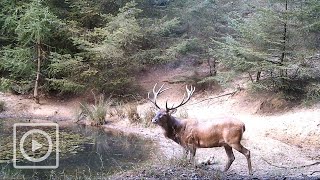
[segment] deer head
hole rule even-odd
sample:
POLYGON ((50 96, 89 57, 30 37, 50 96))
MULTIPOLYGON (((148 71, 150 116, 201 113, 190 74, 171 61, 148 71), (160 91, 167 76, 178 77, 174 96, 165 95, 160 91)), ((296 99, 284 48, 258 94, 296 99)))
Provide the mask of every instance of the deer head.
POLYGON ((172 106, 170 109, 166 100, 166 105, 165 109, 160 108, 156 101, 159 94, 169 89, 170 88, 167 88, 163 89, 164 84, 157 90, 156 91, 157 84, 158 83, 156 83, 153 88, 152 93, 153 91, 153 98, 150 97, 150 91, 148 94, 148 98, 155 106, 159 110, 156 114, 154 118, 152 120, 153 123, 161 125, 166 123, 168 119, 169 118, 170 118, 172 113, 176 112, 177 108, 182 106, 187 103, 190 99, 192 95, 196 88, 191 86, 189 90, 187 85, 186 87, 187 97, 185 93, 184 94, 183 98, 179 105, 175 106, 172 106))

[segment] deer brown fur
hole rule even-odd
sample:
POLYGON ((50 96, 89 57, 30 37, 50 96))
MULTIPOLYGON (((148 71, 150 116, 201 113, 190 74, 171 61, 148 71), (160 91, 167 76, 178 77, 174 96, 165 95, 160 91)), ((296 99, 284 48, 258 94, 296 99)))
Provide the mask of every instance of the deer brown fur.
MULTIPOLYGON (((195 89, 190 88, 191 90, 187 89, 188 97, 181 102, 177 107, 168 108, 166 104, 166 109, 160 109, 152 120, 152 122, 162 127, 165 136, 180 145, 184 148, 187 154, 190 153, 190 157, 194 162, 194 157, 196 153, 197 148, 203 148, 224 147, 228 158, 224 171, 227 171, 230 167, 235 158, 233 153, 232 148, 240 152, 246 157, 248 166, 249 174, 252 174, 252 168, 251 164, 250 151, 241 145, 240 141, 241 141, 245 128, 244 123, 237 119, 228 117, 211 119, 206 121, 199 121, 195 119, 182 119, 180 120, 172 116, 173 111, 187 102, 190 98, 195 89)), ((156 84, 153 91, 154 93, 154 98, 152 101, 149 96, 148 96, 151 101, 159 108, 155 100, 158 94, 163 93, 162 87, 157 91, 155 91, 156 84)))

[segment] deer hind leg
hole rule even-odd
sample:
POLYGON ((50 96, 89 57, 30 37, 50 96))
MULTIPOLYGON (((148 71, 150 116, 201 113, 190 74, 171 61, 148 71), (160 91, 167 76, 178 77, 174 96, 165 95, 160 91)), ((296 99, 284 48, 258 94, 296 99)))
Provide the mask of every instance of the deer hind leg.
POLYGON ((235 149, 241 153, 246 157, 248 166, 249 174, 250 175, 252 175, 252 167, 251 162, 250 151, 244 147, 239 143, 240 144, 231 144, 231 147, 235 149))
POLYGON ((229 145, 225 145, 224 147, 227 155, 228 156, 228 160, 226 165, 224 169, 224 171, 227 171, 228 170, 235 159, 232 149, 229 145))

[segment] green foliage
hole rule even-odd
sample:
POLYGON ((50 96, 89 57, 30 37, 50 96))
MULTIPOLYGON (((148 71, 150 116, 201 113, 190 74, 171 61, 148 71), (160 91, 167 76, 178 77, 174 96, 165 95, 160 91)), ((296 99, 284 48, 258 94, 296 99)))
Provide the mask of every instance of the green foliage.
POLYGON ((24 81, 16 81, 11 83, 11 85, 10 90, 18 94, 26 94, 30 93, 34 86, 33 82, 31 81, 26 80, 24 81))
POLYGON ((78 84, 66 79, 46 79, 47 81, 47 86, 49 86, 47 90, 56 90, 61 93, 63 94, 74 93, 78 93, 83 91, 85 86, 80 84, 78 84))
POLYGON ((313 45, 317 45, 309 48, 315 49, 313 48, 319 48, 319 45, 314 44, 316 40, 314 38, 318 35, 320 28, 320 21, 318 17, 320 16, 320 2, 316 0, 310 0, 303 3, 303 6, 301 6, 301 10, 297 12, 297 15, 300 21, 301 20, 303 23, 303 27, 306 32, 310 35, 310 37, 306 37, 307 39, 307 41, 310 41, 313 45))
MULTIPOLYGON (((36 76, 36 64, 33 60, 43 61, 46 56, 46 52, 45 47, 49 45, 43 43, 49 42, 51 35, 58 26, 60 22, 57 17, 50 12, 49 8, 43 5, 41 0, 33 0, 29 2, 14 2, 10 3, 6 2, 6 7, 8 11, 13 13, 4 16, 4 26, 2 27, 2 31, 7 33, 8 37, 14 40, 12 44, 1 49, 1 63, 0 70, 3 75, 12 82, 11 85, 12 90, 18 93, 28 93, 33 88, 38 89, 39 87, 32 86, 33 80, 36 76)), ((42 80, 37 82, 42 84, 42 80)), ((45 73, 41 74, 46 77, 45 73)))
POLYGON ((183 40, 180 42, 174 44, 165 50, 161 55, 157 56, 154 57, 154 61, 158 63, 165 63, 175 61, 180 56, 186 55, 186 54, 194 52, 198 52, 202 50, 200 43, 197 39, 186 39, 188 40, 183 40))
POLYGON ((100 13, 99 6, 101 2, 93 1, 80 0, 77 0, 73 1, 66 1, 67 5, 69 5, 70 11, 68 15, 70 16, 70 19, 76 19, 79 24, 83 27, 85 27, 89 29, 93 29, 94 27, 101 26, 104 20, 100 13))
POLYGON ((19 42, 25 45, 30 43, 34 43, 38 41, 44 41, 46 42, 50 36, 50 35, 55 27, 57 26, 59 21, 56 16, 51 13, 48 8, 42 5, 42 0, 32 0, 31 3, 27 4, 25 8, 26 8, 25 12, 20 15, 17 20, 18 21, 17 26, 15 30, 16 35, 17 34, 19 42))
POLYGON ((46 71, 48 75, 47 81, 45 85, 46 91, 57 91, 61 93, 77 93, 81 92, 85 90, 85 86, 82 82, 94 75, 95 75, 95 72, 91 70, 88 70, 88 66, 83 63, 83 58, 79 56, 75 56, 73 57, 69 54, 64 54, 62 55, 57 53, 51 52, 49 58, 50 63, 46 71))
POLYGON ((225 72, 220 72, 215 76, 209 76, 204 78, 200 81, 196 82, 201 85, 202 84, 206 84, 210 83, 214 84, 217 83, 222 86, 227 87, 229 82, 230 82, 235 78, 236 74, 236 73, 232 71, 229 71, 225 72))
POLYGON ((172 35, 170 34, 174 34, 175 29, 176 29, 180 26, 180 22, 179 18, 175 18, 167 20, 167 17, 165 17, 158 20, 157 24, 161 24, 160 25, 152 27, 154 30, 153 32, 161 36, 166 37, 172 35))
POLYGON ((10 79, 7 79, 3 77, 1 77, 0 80, 0 91, 5 91, 3 92, 8 91, 9 91, 11 86, 11 82, 10 79))
MULTIPOLYGON (((118 2, 112 0, 94 1, 81 0, 69 1, 33 0, 21 2, 13 2, 5 0, 0 3, 0 22, 5 39, 12 39, 11 45, 1 50, 4 55, 0 67, 0 73, 5 75, 5 78, 10 80, 11 84, 20 85, 19 80, 23 80, 23 84, 28 84, 28 88, 21 88, 27 90, 34 80, 36 72, 35 59, 40 57, 41 65, 40 89, 45 92, 63 94, 68 93, 78 93, 90 88, 95 88, 102 92, 120 95, 128 94, 136 89, 134 82, 134 74, 151 65, 175 60, 181 56, 191 53, 195 53, 198 49, 201 41, 194 38, 186 38, 181 36, 188 31, 189 25, 181 21, 182 16, 173 17, 162 15, 160 10, 155 7, 151 7, 149 3, 143 2, 124 1, 118 2), (41 48, 42 55, 35 54, 34 47, 41 48)), ((171 9, 167 12, 175 13, 175 10, 171 9)))
POLYGON ((306 94, 305 103, 307 104, 311 104, 316 103, 320 101, 320 84, 318 83, 310 83, 306 88, 306 94))
POLYGON ((262 81, 253 85, 286 92, 293 91, 301 92, 300 84, 295 82, 308 81, 313 81, 318 78, 317 65, 306 60, 308 56, 313 56, 318 53, 319 45, 318 39, 319 33, 319 13, 320 1, 315 0, 305 1, 287 1, 289 9, 285 10, 285 1, 280 0, 263 2, 262 1, 244 0, 231 2, 222 0, 179 0, 171 1, 163 6, 153 6, 151 1, 79 0, 68 1, 58 0, 38 0, 16 1, 2 0, 0 4, 0 58, 1 90, 10 89, 20 93, 28 93, 32 89, 37 70, 35 60, 41 59, 39 88, 43 93, 56 94, 73 94, 85 92, 89 89, 95 89, 100 92, 123 96, 134 92, 138 89, 134 77, 139 72, 157 64, 174 63, 179 66, 187 56, 197 57, 199 62, 215 57, 218 67, 227 67, 230 72, 217 72, 217 76, 204 78, 198 77, 191 80, 194 84, 219 83, 225 84, 234 77, 233 72, 243 72, 256 74, 257 80, 262 81), (286 24, 286 32, 283 31, 286 24))
POLYGON ((251 89, 255 91, 262 92, 272 92, 276 93, 281 92, 281 94, 283 94, 284 99, 288 100, 289 101, 299 101, 304 97, 305 91, 304 87, 306 86, 307 82, 306 82, 299 80, 293 80, 288 78, 286 79, 277 79, 267 78, 269 79, 264 79, 260 81, 256 82, 253 83, 251 89))
POLYGON ((29 62, 32 60, 32 53, 30 49, 21 47, 16 47, 12 48, 7 46, 0 51, 1 56, 0 57, 0 71, 3 76, 0 81, 0 89, 6 91, 11 90, 17 93, 21 94, 25 94, 29 93, 32 89, 33 85, 32 84, 32 80, 35 75, 35 68, 33 64, 29 62))
POLYGON ((55 77, 72 76, 81 73, 83 68, 86 68, 85 64, 83 62, 83 58, 79 56, 75 56, 73 57, 69 54, 61 54, 53 52, 51 52, 49 58, 50 63, 47 70, 48 72, 48 76, 51 77, 55 77), (72 71, 69 70, 73 69, 72 70, 72 71))
POLYGON ((196 39, 187 39, 189 40, 184 40, 179 43, 176 44, 168 49, 169 54, 176 54, 178 53, 184 55, 188 53, 189 52, 193 52, 199 51, 201 50, 201 46, 199 41, 196 39))
POLYGON ((9 78, 11 79, 18 80, 30 80, 31 76, 35 75, 35 69, 34 65, 30 62, 32 59, 32 52, 29 48, 17 47, 12 48, 8 46, 5 46, 0 52, 0 71, 9 78))
POLYGON ((261 4, 256 11, 246 18, 239 16, 229 20, 230 24, 235 32, 235 34, 226 37, 219 40, 213 40, 218 48, 212 50, 212 53, 231 69, 238 71, 250 73, 257 73, 256 81, 262 81, 254 84, 254 89, 263 89, 273 91, 280 91, 286 94, 287 99, 296 100, 301 97, 304 91, 305 81, 310 81, 318 76, 311 76, 309 67, 305 65, 305 58, 313 53, 308 49, 310 42, 303 40, 313 33, 305 32, 304 22, 301 18, 301 14, 307 13, 304 9, 306 3, 302 2, 276 1, 270 1, 267 5, 261 4), (310 78, 306 79, 307 75, 310 78))
POLYGON ((120 9, 118 14, 109 18, 109 22, 103 27, 94 29, 92 32, 88 33, 86 37, 79 36, 73 38, 80 48, 88 52, 88 68, 91 70, 83 73, 87 75, 89 71, 91 76, 87 78, 92 80, 87 82, 92 86, 103 92, 123 95, 124 94, 130 92, 130 89, 134 89, 132 84, 133 78, 130 74, 136 71, 137 67, 139 66, 139 62, 133 61, 132 57, 137 50, 136 43, 141 36, 141 29, 136 18, 141 10, 135 8, 135 3, 127 3, 124 7, 120 9))

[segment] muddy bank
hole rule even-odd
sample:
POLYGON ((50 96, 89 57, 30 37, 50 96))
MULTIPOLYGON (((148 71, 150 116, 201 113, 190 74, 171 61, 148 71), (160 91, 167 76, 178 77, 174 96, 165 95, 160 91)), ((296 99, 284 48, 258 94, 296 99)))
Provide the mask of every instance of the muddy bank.
POLYGON ((40 104, 36 104, 33 99, 27 96, 22 96, 13 95, 9 93, 0 93, 0 101, 5 102, 5 106, 4 111, 0 112, 0 118, 8 118, 31 119, 40 119, 58 121, 62 121, 74 119, 78 109, 79 105, 79 101, 76 99, 69 101, 58 100, 50 99, 41 99, 40 104))

